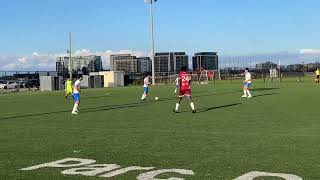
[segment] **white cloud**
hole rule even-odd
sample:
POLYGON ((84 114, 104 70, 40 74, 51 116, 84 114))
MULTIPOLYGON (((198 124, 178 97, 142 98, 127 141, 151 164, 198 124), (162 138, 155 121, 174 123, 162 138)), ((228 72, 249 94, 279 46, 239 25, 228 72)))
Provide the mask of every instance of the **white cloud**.
POLYGON ((18 61, 22 63, 26 63, 27 62, 27 58, 23 57, 19 57, 18 60, 18 61))
POLYGON ((13 63, 10 63, 3 65, 3 69, 6 70, 14 70, 16 67, 17 66, 13 63))
MULTIPOLYGON (((42 54, 38 52, 34 52, 30 55, 24 56, 0 56, 0 71, 54 71, 55 69, 56 57, 65 56, 69 56, 65 53, 49 54, 42 54)), ((110 54, 130 54, 139 57, 146 56, 150 56, 150 54, 142 51, 123 50, 117 51, 108 50, 104 51, 93 51, 86 49, 74 50, 73 56, 81 56, 94 55, 101 56, 103 63, 103 68, 109 68, 110 60, 110 54)))
POLYGON ((309 55, 320 55, 320 50, 318 49, 301 49, 300 52, 300 54, 309 55))
POLYGON ((77 50, 72 54, 75 56, 83 56, 92 55, 91 51, 86 49, 80 49, 82 50, 77 50))
POLYGON ((0 70, 3 71, 36 71, 40 71, 55 70, 55 56, 53 55, 42 55, 33 53, 32 55, 26 56, 0 56, 0 70))
POLYGON ((36 52, 34 52, 33 51, 32 56, 38 56, 40 55, 36 52))

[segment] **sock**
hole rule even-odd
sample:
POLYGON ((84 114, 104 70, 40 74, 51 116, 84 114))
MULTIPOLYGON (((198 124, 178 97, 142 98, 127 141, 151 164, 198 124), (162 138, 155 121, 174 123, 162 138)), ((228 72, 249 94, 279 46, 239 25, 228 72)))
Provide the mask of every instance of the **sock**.
POLYGON ((144 93, 141 98, 141 100, 144 100, 146 96, 144 93))
POLYGON ((192 101, 190 104, 191 109, 194 110, 195 110, 194 103, 192 101))
POLYGON ((177 89, 175 89, 174 93, 178 92, 177 91, 177 89))
POLYGON ((246 91, 247 90, 243 90, 245 96, 247 96, 246 91))
POLYGON ((179 107, 180 104, 178 103, 176 103, 176 107, 175 110, 178 111, 179 107))
POLYGON ((75 102, 74 107, 72 112, 76 112, 78 107, 78 103, 76 103, 75 102))
POLYGON ((249 90, 247 90, 248 97, 249 96, 251 96, 251 94, 249 90))

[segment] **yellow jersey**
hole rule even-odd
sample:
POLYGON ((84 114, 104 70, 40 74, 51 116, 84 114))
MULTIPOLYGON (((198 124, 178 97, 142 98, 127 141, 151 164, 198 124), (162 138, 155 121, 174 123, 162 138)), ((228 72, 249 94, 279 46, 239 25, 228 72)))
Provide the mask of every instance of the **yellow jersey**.
POLYGON ((72 81, 71 80, 67 80, 66 83, 66 91, 68 92, 72 92, 72 81))

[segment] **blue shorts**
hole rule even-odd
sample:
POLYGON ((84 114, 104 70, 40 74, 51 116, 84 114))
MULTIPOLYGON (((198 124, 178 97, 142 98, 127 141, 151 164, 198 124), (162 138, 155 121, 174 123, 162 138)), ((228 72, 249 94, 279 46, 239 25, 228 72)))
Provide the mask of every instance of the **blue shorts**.
POLYGON ((247 88, 251 87, 251 83, 244 83, 244 86, 248 87, 247 88))
POLYGON ((73 93, 73 98, 75 102, 80 101, 80 93, 73 93))
POLYGON ((149 90, 149 88, 148 87, 144 87, 144 93, 147 94, 148 94, 149 90))
POLYGON ((179 85, 176 85, 176 88, 179 89, 179 85))

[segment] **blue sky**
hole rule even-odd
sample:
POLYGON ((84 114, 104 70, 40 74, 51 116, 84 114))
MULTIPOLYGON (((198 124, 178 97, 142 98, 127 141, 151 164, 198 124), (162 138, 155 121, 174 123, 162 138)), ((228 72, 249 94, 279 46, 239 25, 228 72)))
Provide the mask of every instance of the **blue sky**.
MULTIPOLYGON (((320 0, 308 0, 304 1, 298 0, 159 0, 155 9, 156 47, 158 51, 169 51, 173 50, 193 52, 198 51, 218 51, 227 55, 236 55, 250 53, 277 52, 282 51, 297 52, 301 49, 306 48, 315 49, 319 47, 320 37, 320 24, 318 19, 320 15, 320 0)), ((62 52, 66 47, 68 30, 73 33, 75 49, 90 49, 96 51, 109 49, 114 50, 126 49, 144 51, 149 51, 149 19, 147 5, 141 0, 54 0, 50 1, 38 0, 2 0, 0 7, 0 21, 1 25, 0 34, 0 55, 17 55, 31 53, 35 51, 49 53, 62 52)))
MULTIPOLYGON (((190 54, 197 51, 217 51, 222 56, 235 56, 260 53, 276 53, 281 52, 298 53, 302 49, 320 49, 320 24, 318 19, 320 15, 320 0, 187 0, 158 0, 155 9, 155 27, 156 51, 185 51, 190 54)), ((85 49, 94 52, 129 50, 143 52, 149 52, 149 15, 148 6, 141 0, 0 0, 0 57, 17 57, 35 54, 56 54, 63 53, 67 47, 68 34, 70 30, 73 35, 73 50, 85 49)))

